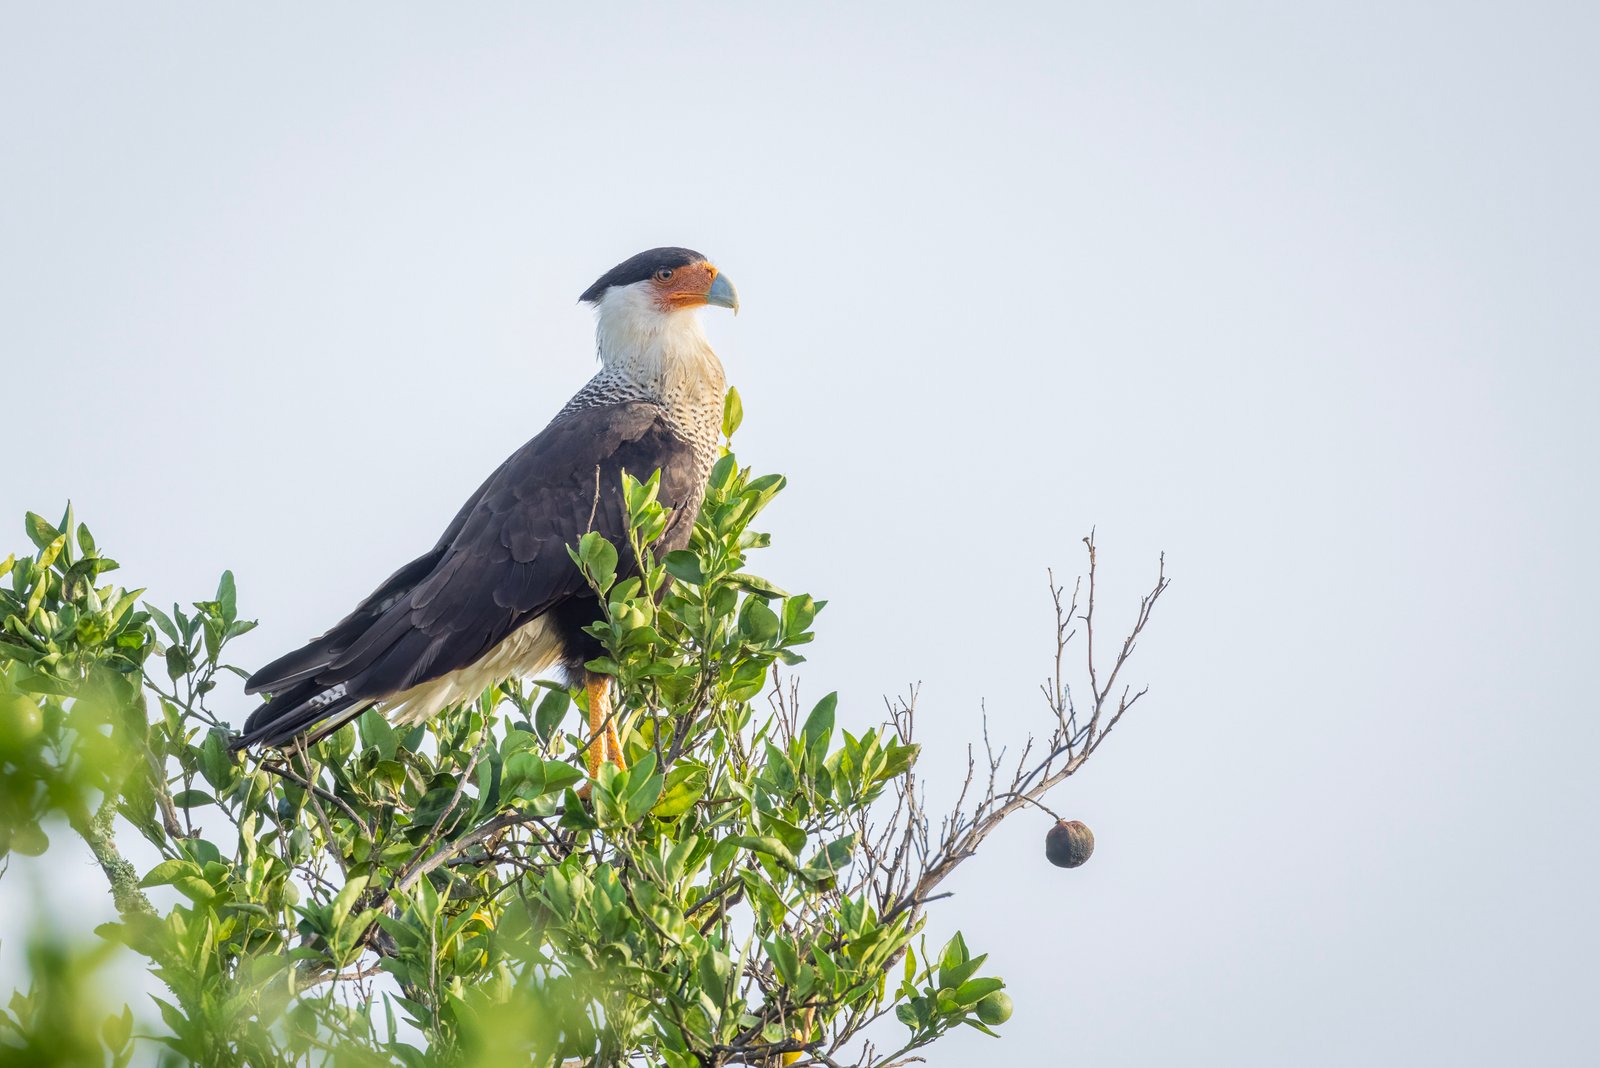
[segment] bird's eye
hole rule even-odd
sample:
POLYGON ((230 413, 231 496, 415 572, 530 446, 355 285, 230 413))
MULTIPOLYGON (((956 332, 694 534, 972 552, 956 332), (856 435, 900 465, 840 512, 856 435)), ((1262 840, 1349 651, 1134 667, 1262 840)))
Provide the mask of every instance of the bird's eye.
POLYGON ((668 268, 660 268, 654 272, 654 277, 657 282, 666 282, 671 280, 674 273, 672 269, 668 268))

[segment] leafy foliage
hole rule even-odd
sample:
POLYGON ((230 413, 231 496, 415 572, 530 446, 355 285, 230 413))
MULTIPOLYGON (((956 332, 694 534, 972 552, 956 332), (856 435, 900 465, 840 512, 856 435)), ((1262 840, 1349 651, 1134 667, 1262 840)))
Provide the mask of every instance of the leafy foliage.
MULTIPOLYGON (((544 683, 508 682, 420 726, 396 729, 374 710, 315 745, 239 760, 207 699, 229 672, 228 643, 249 629, 228 572, 211 599, 164 611, 101 579, 115 567, 69 510, 58 525, 28 514, 35 554, 0 563, 11 589, 0 591, 0 851, 37 855, 49 847, 46 825, 59 816, 86 842, 110 881, 120 918, 98 929, 102 948, 81 952, 44 939, 31 951, 33 986, 0 1011, 0 1055, 28 1063, 125 1064, 142 1043, 169 1062, 223 1065, 623 1064, 836 1063, 852 1040, 857 1063, 887 1065, 963 1023, 990 1033, 1003 981, 985 974, 959 934, 934 953, 921 941, 925 916, 915 880, 883 879, 885 859, 866 849, 870 813, 887 791, 903 805, 918 750, 901 724, 843 730, 832 693, 803 716, 783 701, 759 702, 778 666, 798 664, 823 602, 786 592, 746 569, 749 554, 770 542, 751 525, 784 485, 780 475, 755 475, 728 453, 716 464, 690 549, 658 558, 651 548, 668 521, 654 479, 624 479, 631 524, 626 546, 589 534, 569 551, 606 608, 592 629, 607 652, 588 666, 614 676, 627 771, 606 764, 585 795, 583 694, 544 683), (113 943, 138 953, 162 988, 151 1004, 88 1019, 93 975, 113 943), (892 1014, 905 1029, 894 1053, 859 1044, 863 1028, 892 1014), (139 871, 118 851, 116 832, 133 830, 159 860, 139 871), (623 554, 639 562, 634 576, 617 579, 623 554)), ((731 393, 725 429, 741 416, 731 393)))

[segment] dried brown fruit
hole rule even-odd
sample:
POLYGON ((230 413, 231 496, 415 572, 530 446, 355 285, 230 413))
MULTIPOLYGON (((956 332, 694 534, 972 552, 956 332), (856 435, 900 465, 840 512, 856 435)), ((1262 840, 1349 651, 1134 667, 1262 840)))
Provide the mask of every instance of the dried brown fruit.
POLYGON ((1057 867, 1074 868, 1086 862, 1092 854, 1094 847, 1094 836, 1089 827, 1079 820, 1060 820, 1047 833, 1045 846, 1047 859, 1057 867))

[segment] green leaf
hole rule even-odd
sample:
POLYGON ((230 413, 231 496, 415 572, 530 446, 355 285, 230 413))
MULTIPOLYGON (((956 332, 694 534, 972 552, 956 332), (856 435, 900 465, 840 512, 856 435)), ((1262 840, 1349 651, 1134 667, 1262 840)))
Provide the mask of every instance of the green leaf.
POLYGON ((144 876, 140 883, 141 887, 149 887, 174 883, 181 878, 197 878, 201 876, 201 868, 193 862, 181 859, 169 859, 159 863, 144 876))
POLYGON ((725 395, 722 429, 723 437, 730 438, 742 423, 743 415, 742 401, 737 389, 730 386, 725 395))
POLYGON ((201 748, 200 770, 207 781, 214 789, 221 789, 232 781, 232 773, 235 767, 233 760, 228 750, 228 743, 225 732, 219 728, 213 728, 207 732, 207 736, 201 748))
POLYGON ((962 935, 958 932, 947 944, 941 955, 941 961, 938 972, 939 986, 941 990, 953 992, 969 979, 983 963, 985 955, 971 958, 962 935))
POLYGON ((403 787, 406 781, 406 769, 404 764, 397 760, 379 760, 372 768, 371 775, 374 780, 392 790, 398 791, 403 787))
POLYGON ((745 600, 740 616, 740 629, 746 640, 755 645, 763 645, 778 636, 780 625, 778 617, 761 598, 752 597, 745 600))
POLYGON ((776 598, 782 598, 790 596, 783 589, 765 578, 751 573, 741 572, 728 576, 728 581, 739 588, 761 595, 776 598))
POLYGON ((699 978, 704 989, 711 994, 715 1002, 721 1002, 732 967, 731 958, 713 946, 708 946, 698 961, 699 978))
POLYGON ((64 533, 54 539, 44 548, 37 561, 36 566, 41 570, 47 569, 53 566, 67 544, 67 537, 64 533))
POLYGON ((207 904, 218 894, 215 886, 204 878, 194 877, 185 877, 174 880, 172 884, 177 890, 198 904, 207 904))
POLYGON ((920 744, 910 743, 908 744, 891 744, 885 751, 884 767, 877 774, 878 780, 888 780, 905 773, 912 765, 920 752, 920 744))
POLYGON ((961 1006, 973 1006, 989 994, 1004 987, 1004 981, 994 977, 981 977, 965 981, 955 991, 955 999, 961 1006))
POLYGON ((802 729, 802 737, 807 753, 819 766, 830 744, 835 723, 838 696, 836 691, 825 695, 811 711, 802 729))
POLYGON ((765 657, 754 656, 737 664, 728 683, 728 695, 738 700, 747 700, 761 691, 766 686, 768 661, 765 657))
POLYGON ((172 799, 175 806, 184 809, 190 809, 214 803, 214 799, 205 791, 197 789, 189 789, 175 794, 172 799))
POLYGON ((678 580, 696 585, 703 585, 706 581, 698 555, 688 550, 676 550, 667 554, 663 562, 668 573, 678 580))
POLYGON ((803 874, 815 881, 823 881, 834 877, 852 862, 856 836, 852 833, 835 840, 822 849, 809 861, 803 874))
POLYGON ((40 856, 49 848, 49 838, 43 828, 36 823, 30 822, 20 827, 14 828, 11 833, 10 850, 25 856, 40 856))
POLYGON ((458 797, 455 777, 451 775, 438 775, 432 781, 440 784, 428 790, 417 804, 413 815, 412 826, 418 828, 435 826, 444 820, 439 833, 449 833, 464 822, 472 805, 465 796, 458 797))
MULTIPOLYGON (((562 829, 585 833, 598 829, 598 824, 583 801, 573 789, 567 789, 563 799, 563 813, 560 823, 562 829)), ((580 772, 579 779, 583 778, 580 772)))
POLYGON ((31 541, 40 549, 45 549, 62 533, 39 515, 30 511, 25 513, 25 529, 31 541))
POLYGON ((180 645, 173 645, 166 650, 165 657, 168 676, 174 680, 183 676, 193 669, 195 664, 187 649, 180 645))
MULTIPOLYGON (((335 931, 344 924, 357 900, 367 887, 369 880, 368 876, 355 876, 342 888, 332 904, 331 917, 335 931)), ((423 884, 428 885, 424 879, 423 884)))
POLYGON ((121 1014, 109 1016, 102 1026, 102 1035, 108 1048, 114 1053, 120 1052, 126 1048, 130 1040, 133 1024, 133 1016, 130 1009, 125 1005, 121 1014))
POLYGON ((545 781, 543 792, 548 793, 561 791, 580 782, 585 777, 583 772, 568 762, 557 760, 547 760, 543 762, 545 781))
POLYGON ((781 841, 792 854, 797 855, 805 846, 808 836, 804 830, 790 822, 772 814, 762 814, 760 821, 762 830, 781 841))
POLYGON ((756 836, 740 835, 731 837, 727 840, 733 842, 736 846, 771 856, 792 870, 798 868, 797 862, 791 851, 778 839, 772 836, 756 836))
POLYGON ((647 516, 650 506, 656 502, 660 485, 660 470, 654 471, 647 482, 641 483, 626 471, 623 472, 622 481, 631 530, 642 523, 647 516))
POLYGON ((182 645, 183 641, 178 629, 170 617, 154 605, 147 602, 144 606, 161 631, 173 645, 182 645))
POLYGON ((740 495, 753 505, 751 516, 762 508, 786 486, 786 477, 778 474, 769 474, 752 479, 740 495))
POLYGON ((610 588, 615 579, 618 556, 616 548, 598 531, 590 531, 581 536, 575 557, 597 590, 603 593, 610 588))
POLYGON ((786 639, 793 641, 806 632, 825 602, 817 602, 810 595, 802 594, 788 597, 783 605, 783 628, 786 639))
POLYGON ((799 959, 794 947, 784 937, 779 937, 766 944, 780 981, 786 985, 794 985, 799 972, 799 959))
POLYGON ((178 1008, 158 996, 150 995, 152 1000, 157 1003, 164 1021, 169 1029, 178 1034, 182 1034, 188 1030, 188 1019, 178 1008))
POLYGON ((231 570, 225 570, 222 574, 217 591, 216 597, 224 622, 231 624, 236 619, 237 609, 237 598, 235 580, 231 570))
POLYGON ((659 819, 673 819, 689 811, 703 795, 708 782, 708 772, 704 766, 694 763, 680 763, 668 773, 660 799, 651 811, 659 819))
MULTIPOLYGON (((62 518, 55 528, 65 537, 71 534, 77 525, 73 506, 69 498, 62 518)), ((71 554, 70 547, 67 551, 67 558, 70 563, 71 554)))
MULTIPOLYGON (((940 969, 946 969, 965 963, 969 958, 969 953, 962 934, 958 930, 940 951, 940 969)), ((941 981, 941 987, 952 985, 941 981)))
POLYGON ((626 799, 624 811, 626 822, 635 824, 651 811, 662 793, 665 777, 658 773, 654 773, 637 782, 626 799))
POLYGON ((357 718, 357 728, 363 748, 376 748, 381 759, 394 759, 398 748, 398 739, 395 731, 388 722, 383 713, 375 707, 365 711, 357 718))
POLYGON ((708 495, 714 499, 719 494, 726 489, 738 470, 737 458, 731 453, 727 453, 718 459, 714 464, 708 479, 708 495))
POLYGON ((535 732, 538 738, 547 742, 553 735, 570 708, 571 702, 570 694, 563 690, 550 690, 540 702, 535 712, 534 721, 535 732))

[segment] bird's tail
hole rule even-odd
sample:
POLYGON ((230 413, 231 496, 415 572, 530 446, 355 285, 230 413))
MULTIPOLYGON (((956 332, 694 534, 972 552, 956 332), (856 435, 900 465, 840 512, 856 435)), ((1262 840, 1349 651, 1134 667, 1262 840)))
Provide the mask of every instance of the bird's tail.
POLYGON ((325 688, 309 680, 291 686, 274 695, 251 713, 238 736, 230 743, 235 751, 258 745, 273 747, 284 746, 303 736, 306 744, 312 744, 349 722, 374 703, 371 697, 351 695, 343 684, 325 688))
MULTIPOLYGON (((322 636, 264 666, 246 681, 246 694, 269 692, 272 696, 248 717, 240 734, 231 742, 235 751, 255 745, 282 746, 305 734, 308 743, 321 739, 370 707, 383 690, 374 690, 359 673, 368 661, 353 666, 341 660, 353 647, 362 648, 361 643, 374 644, 373 627, 385 619, 385 613, 436 566, 444 550, 438 547, 397 570, 348 616, 322 636)), ((377 642, 375 648, 384 649, 393 642, 394 626, 380 632, 389 643, 377 642)))

